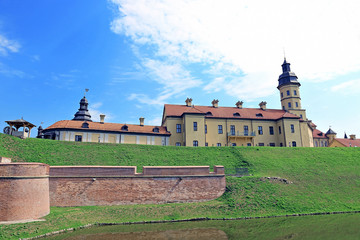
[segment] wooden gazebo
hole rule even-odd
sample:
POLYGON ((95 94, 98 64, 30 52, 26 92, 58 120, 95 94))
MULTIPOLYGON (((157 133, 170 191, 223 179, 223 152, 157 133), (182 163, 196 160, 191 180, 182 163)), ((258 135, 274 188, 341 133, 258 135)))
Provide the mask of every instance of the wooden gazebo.
POLYGON ((21 118, 21 119, 5 121, 9 126, 5 127, 4 129, 4 133, 10 135, 22 138, 26 138, 30 137, 31 129, 37 126, 35 126, 35 125, 21 118), (21 128, 23 128, 22 130, 18 130, 21 128))

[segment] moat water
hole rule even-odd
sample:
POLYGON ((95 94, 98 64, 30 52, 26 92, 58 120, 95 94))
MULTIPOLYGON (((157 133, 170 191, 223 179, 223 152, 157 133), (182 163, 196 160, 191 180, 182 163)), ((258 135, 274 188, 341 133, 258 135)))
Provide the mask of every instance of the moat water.
POLYGON ((51 237, 45 239, 60 240, 60 239, 73 240, 111 240, 115 239, 124 240, 156 240, 206 240, 245 239, 264 239, 268 240, 303 239, 335 239, 344 239, 348 240, 355 239, 360 239, 360 214, 336 214, 334 215, 325 215, 275 218, 254 219, 240 220, 182 222, 174 223, 140 224, 93 227, 51 237))

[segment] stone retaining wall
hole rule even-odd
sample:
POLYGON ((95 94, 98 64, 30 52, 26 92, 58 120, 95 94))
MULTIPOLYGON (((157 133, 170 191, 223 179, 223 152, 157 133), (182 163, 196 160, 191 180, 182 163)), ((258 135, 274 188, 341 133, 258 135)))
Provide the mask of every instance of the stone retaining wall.
POLYGON ((25 221, 37 219, 49 214, 50 206, 81 206, 104 205, 147 204, 182 202, 195 202, 212 200, 221 196, 225 190, 224 166, 214 166, 214 172, 210 172, 209 166, 182 166, 174 167, 164 166, 157 167, 147 166, 143 167, 143 173, 137 173, 135 166, 50 166, 40 163, 0 163, 0 222, 15 221, 25 221))
POLYGON ((136 173, 136 167, 68 166, 55 166, 50 168, 50 202, 51 206, 80 206, 103 205, 147 204, 152 204, 178 202, 194 202, 211 200, 221 196, 225 190, 225 181, 224 168, 221 166, 214 166, 214 172, 209 172, 209 166, 153 167, 143 167, 143 173, 136 173))

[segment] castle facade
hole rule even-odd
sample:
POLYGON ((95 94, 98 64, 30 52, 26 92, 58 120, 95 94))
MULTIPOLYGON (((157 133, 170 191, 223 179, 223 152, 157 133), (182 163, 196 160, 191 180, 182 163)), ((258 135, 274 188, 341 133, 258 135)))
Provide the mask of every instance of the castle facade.
MULTIPOLYGON (((340 146, 355 146, 360 145, 357 141, 348 144, 349 140, 342 140, 336 137, 336 133, 330 129, 326 134, 316 129, 316 125, 307 118, 306 111, 301 105, 300 84, 295 73, 291 71, 290 65, 285 58, 282 67, 282 72, 278 80, 278 87, 282 109, 267 109, 267 103, 263 101, 259 104, 259 108, 244 108, 242 100, 237 102, 234 107, 220 107, 216 99, 208 106, 193 105, 191 98, 187 98, 184 105, 165 104, 164 107, 161 126, 154 126, 144 125, 144 118, 140 118, 140 125, 130 124, 108 123, 104 121, 106 115, 100 115, 100 122, 93 122, 88 111, 88 102, 85 96, 80 100, 80 107, 72 120, 61 120, 43 130, 40 126, 38 137, 66 141, 110 143, 119 143, 157 145, 190 146, 258 146, 287 147, 317 147, 340 146)), ((350 140, 356 140, 354 135, 350 140)))

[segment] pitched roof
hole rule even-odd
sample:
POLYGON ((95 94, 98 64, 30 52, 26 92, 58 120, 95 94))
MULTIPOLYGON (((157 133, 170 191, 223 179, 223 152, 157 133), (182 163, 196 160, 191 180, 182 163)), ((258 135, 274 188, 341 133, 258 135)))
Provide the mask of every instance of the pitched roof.
POLYGON ((334 132, 330 127, 329 129, 326 133, 326 135, 329 134, 336 134, 336 132, 334 132))
POLYGON ((273 109, 269 109, 263 110, 259 108, 242 108, 242 109, 235 107, 219 107, 215 108, 211 106, 193 106, 189 107, 185 105, 180 105, 164 104, 164 113, 168 116, 174 116, 179 117, 183 115, 183 114, 192 113, 204 114, 207 118, 221 118, 244 119, 256 119, 277 120, 283 118, 289 118, 300 119, 297 115, 289 113, 284 110, 273 109), (234 116, 234 112, 240 114, 240 116, 234 116), (261 114, 262 117, 256 116, 256 114, 261 114), (211 114, 205 115, 210 112, 211 114))
POLYGON ((56 129, 77 129, 93 131, 97 130, 98 131, 109 131, 113 132, 134 133, 139 133, 159 135, 171 135, 166 129, 165 127, 159 126, 154 126, 144 125, 144 126, 129 124, 110 123, 90 122, 85 122, 88 124, 88 128, 81 127, 84 122, 82 121, 67 120, 63 120, 55 123, 44 130, 45 133, 47 130, 56 129), (121 128, 125 126, 129 127, 127 131, 121 128), (158 128, 160 132, 154 132, 153 129, 158 128))
POLYGON ((35 125, 23 119, 15 119, 17 120, 12 120, 4 121, 10 125, 18 127, 28 126, 31 127, 36 127, 35 125))
POLYGON ((324 133, 317 129, 314 129, 313 132, 313 138, 322 138, 327 139, 326 135, 324 133))
POLYGON ((343 145, 347 147, 360 147, 360 139, 353 139, 355 140, 340 138, 335 138, 335 140, 336 140, 343 145))

